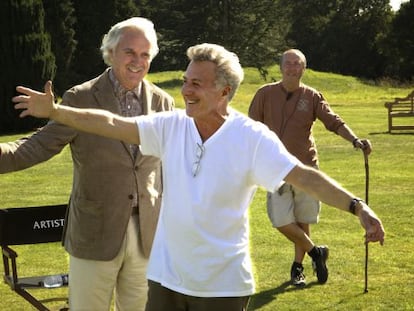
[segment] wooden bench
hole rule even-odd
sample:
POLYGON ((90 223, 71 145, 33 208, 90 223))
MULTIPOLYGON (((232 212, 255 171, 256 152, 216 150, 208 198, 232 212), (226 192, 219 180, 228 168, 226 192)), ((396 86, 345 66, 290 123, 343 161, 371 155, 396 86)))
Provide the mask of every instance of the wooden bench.
POLYGON ((386 102, 385 106, 388 110, 388 132, 390 133, 394 130, 414 130, 414 95, 414 91, 408 95, 404 98, 397 98, 392 102, 386 102), (405 121, 400 124, 394 124, 396 123, 394 119, 399 118, 407 118, 412 116, 413 122, 409 121, 405 121))

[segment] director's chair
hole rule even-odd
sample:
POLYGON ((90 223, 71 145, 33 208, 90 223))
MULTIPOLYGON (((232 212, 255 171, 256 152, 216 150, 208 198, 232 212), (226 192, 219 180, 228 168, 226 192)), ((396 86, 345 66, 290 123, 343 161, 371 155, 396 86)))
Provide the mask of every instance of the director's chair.
MULTIPOLYGON (((48 276, 41 276, 19 277, 17 261, 18 253, 10 246, 17 245, 26 245, 61 241, 65 216, 67 205, 52 205, 50 206, 45 206, 13 208, 0 209, 0 244, 2 249, 2 253, 4 269, 4 282, 9 285, 11 289, 30 303, 38 310, 46 311, 51 310, 46 307, 45 303, 53 301, 63 300, 68 301, 66 297, 53 298, 41 300, 37 299, 28 291, 32 289, 50 289, 45 287, 43 281, 48 276)), ((67 310, 66 306, 65 308, 58 310, 67 310)))

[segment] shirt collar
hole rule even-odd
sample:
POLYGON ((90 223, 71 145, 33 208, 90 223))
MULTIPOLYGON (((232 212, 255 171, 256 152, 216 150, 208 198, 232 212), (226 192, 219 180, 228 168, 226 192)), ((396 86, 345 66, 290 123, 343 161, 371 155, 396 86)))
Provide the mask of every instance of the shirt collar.
MULTIPOLYGON (((124 97, 127 92, 127 90, 123 87, 115 76, 113 72, 112 67, 111 70, 109 72, 109 77, 113 85, 114 91, 117 98, 121 98, 123 95, 124 97)), ((141 96, 142 82, 140 82, 138 86, 132 90, 137 97, 138 99, 142 97, 141 96)))

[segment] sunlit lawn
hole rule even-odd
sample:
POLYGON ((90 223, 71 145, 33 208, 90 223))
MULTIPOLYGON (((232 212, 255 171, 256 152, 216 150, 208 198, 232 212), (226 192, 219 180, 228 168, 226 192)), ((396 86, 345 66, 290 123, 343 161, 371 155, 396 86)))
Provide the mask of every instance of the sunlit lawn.
MULTIPOLYGON (((316 277, 312 275, 309 257, 305 262, 305 271, 309 285, 300 291, 288 285, 290 265, 293 257, 292 244, 272 228, 267 218, 265 207, 265 192, 259 188, 251 207, 251 248, 257 284, 257 293, 252 299, 249 310, 414 310, 414 275, 412 268, 414 261, 413 220, 414 184, 414 132, 387 134, 387 120, 384 102, 398 96, 406 96, 413 88, 396 88, 385 85, 380 87, 362 82, 355 78, 308 70, 304 81, 323 92, 335 111, 339 113, 360 137, 365 137, 371 140, 374 150, 369 159, 370 180, 369 203, 383 220, 387 232, 386 243, 382 248, 377 244, 369 246, 368 294, 363 294, 365 249, 363 242, 363 232, 356 217, 324 205, 322 210, 320 224, 312 227, 312 236, 316 243, 329 245, 331 252, 329 260, 330 277, 326 285, 321 286, 315 283, 316 277)), ((67 202, 71 184, 72 167, 69 151, 67 147, 62 154, 45 163, 24 171, 0 176, 0 204, 2 208, 67 202)), ((365 197, 365 173, 362 152, 353 150, 350 145, 318 124, 315 129, 322 169, 360 197, 365 197)), ((18 262, 24 274, 44 274, 65 271, 67 267, 67 257, 59 243, 46 245, 17 247, 19 254, 18 262)), ((247 68, 245 80, 231 105, 245 114, 255 91, 263 82, 256 70, 247 68)), ((174 96, 178 107, 182 107, 180 92, 182 72, 152 73, 150 79, 164 88, 174 96)), ((5 284, 0 284, 0 310, 31 310, 30 305, 8 288, 5 284)), ((280 77, 276 66, 270 69, 270 76, 276 79, 280 77)), ((5 142, 16 139, 22 135, 0 137, 0 141, 5 142)), ((54 291, 39 291, 34 293, 42 296, 57 293, 54 291)))

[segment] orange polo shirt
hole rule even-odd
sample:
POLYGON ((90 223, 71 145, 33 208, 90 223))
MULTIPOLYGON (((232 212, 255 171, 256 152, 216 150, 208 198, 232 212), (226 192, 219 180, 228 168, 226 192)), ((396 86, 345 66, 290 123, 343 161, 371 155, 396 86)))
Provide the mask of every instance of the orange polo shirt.
POLYGON ((275 132, 284 144, 289 152, 295 156, 306 165, 317 166, 318 162, 317 151, 314 138, 312 134, 312 128, 316 119, 320 120, 328 130, 336 133, 339 127, 343 125, 344 121, 331 109, 328 103, 320 92, 310 87, 303 84, 298 89, 291 93, 286 92, 280 80, 279 82, 267 84, 261 87, 254 96, 249 109, 249 116, 253 119, 261 122, 267 125, 271 130, 275 132))

